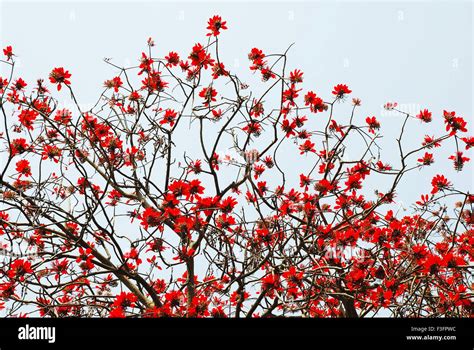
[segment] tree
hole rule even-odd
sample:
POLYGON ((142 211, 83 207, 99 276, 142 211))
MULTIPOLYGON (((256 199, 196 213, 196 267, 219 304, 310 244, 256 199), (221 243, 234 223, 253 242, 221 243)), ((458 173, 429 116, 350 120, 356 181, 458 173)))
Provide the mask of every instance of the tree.
POLYGON ((474 197, 441 174, 433 177, 408 215, 398 215, 395 202, 401 182, 434 163, 434 151, 442 146, 455 149, 450 159, 438 160, 443 168, 449 160, 459 172, 469 160, 464 151, 474 146, 474 138, 466 136, 466 122, 454 112, 442 112, 446 130, 436 130, 437 136, 426 136, 416 148, 407 151, 404 138, 407 128, 431 122, 433 114, 425 108, 416 116, 401 110, 396 103, 386 103, 385 109, 399 114, 401 124, 396 143, 397 164, 389 165, 381 155, 381 123, 375 115, 360 119, 356 112, 362 101, 353 97, 349 112, 333 113, 349 103, 350 88, 342 83, 319 93, 303 89, 303 71, 287 69, 287 54, 267 54, 255 47, 249 53, 250 68, 262 81, 252 90, 220 60, 220 34, 228 28, 219 15, 209 19, 206 44, 196 43, 187 57, 171 51, 162 59, 153 54, 154 42, 149 38, 147 52, 142 52, 138 67, 122 67, 105 60, 118 74, 104 83, 104 91, 91 109, 82 108, 73 89, 74 76, 62 66, 52 69, 48 82, 39 79, 33 88, 16 74, 13 47, 5 47, 3 64, 9 68, 10 76, 0 79, 0 107, 2 115, 0 186, 0 237, 4 255, 0 275, 0 304, 8 316, 24 315, 102 317, 255 317, 292 316, 319 317, 360 317, 378 315, 401 317, 449 316, 466 317, 472 313, 473 207, 474 197), (378 187, 374 194, 365 189, 370 182, 378 187), (57 95, 73 106, 63 109, 57 95))

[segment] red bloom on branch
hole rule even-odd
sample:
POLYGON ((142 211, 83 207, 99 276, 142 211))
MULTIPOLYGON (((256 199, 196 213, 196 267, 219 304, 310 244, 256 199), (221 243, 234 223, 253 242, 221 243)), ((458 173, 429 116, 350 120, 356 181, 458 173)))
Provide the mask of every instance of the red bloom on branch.
POLYGON ((289 102, 287 103, 291 106, 295 106, 295 101, 298 96, 299 96, 298 92, 302 90, 300 89, 296 89, 294 83, 291 87, 283 92, 282 99, 283 102, 289 102))
POLYGON ((222 20, 221 16, 215 15, 208 20, 208 25, 207 29, 211 31, 206 35, 209 36, 217 36, 220 34, 220 30, 224 30, 228 29, 226 25, 227 22, 222 20))
POLYGON ((67 109, 62 109, 57 111, 55 116, 54 119, 57 122, 64 125, 68 125, 72 119, 72 112, 67 109))
POLYGON ((25 275, 33 272, 31 263, 22 259, 18 259, 13 262, 10 266, 10 268, 7 273, 8 277, 12 279, 19 279, 20 281, 24 281, 25 279, 25 275))
POLYGON ((132 293, 124 292, 122 292, 118 295, 117 295, 115 300, 112 305, 113 306, 117 308, 124 309, 129 308, 127 307, 133 308, 135 305, 136 300, 137 302, 137 297, 132 293))
POLYGON ((72 84, 71 83, 69 79, 72 75, 67 70, 65 71, 63 67, 58 67, 53 69, 49 76, 50 83, 57 84, 57 90, 60 91, 62 87, 62 84, 68 85, 72 84))
POLYGON ((221 76, 228 76, 229 74, 229 73, 225 68, 224 64, 221 62, 213 65, 212 70, 212 74, 213 79, 216 79, 221 76))
POLYGON ((474 147, 474 137, 465 137, 460 139, 466 143, 466 150, 470 149, 470 148, 474 147))
POLYGON ((118 76, 110 80, 106 80, 103 85, 107 88, 113 88, 116 93, 117 93, 119 89, 123 84, 123 83, 120 77, 118 76))
POLYGON ((295 135, 294 129, 296 128, 296 124, 294 120, 290 125, 290 123, 288 119, 285 119, 282 123, 281 127, 282 129, 286 134, 286 136, 287 138, 293 135, 295 135))
POLYGON ((227 213, 228 214, 232 212, 237 204, 237 201, 232 197, 227 197, 219 203, 219 208, 223 213, 227 213))
POLYGON ((11 155, 12 157, 18 154, 21 154, 29 149, 29 146, 24 138, 17 138, 19 139, 14 139, 11 141, 10 148, 11 155))
POLYGON ((443 266, 443 262, 441 258, 437 255, 430 254, 423 263, 423 272, 429 274, 437 274, 442 266, 443 266))
POLYGON ((248 59, 252 61, 259 61, 263 60, 264 57, 265 59, 265 55, 262 50, 261 50, 257 48, 252 48, 249 54, 248 55, 248 59))
POLYGON ((262 291, 266 291, 271 293, 270 294, 271 296, 272 292, 279 288, 280 288, 280 276, 277 274, 268 274, 261 280, 262 286, 262 291))
POLYGON ((303 72, 298 69, 293 70, 295 71, 290 72, 290 76, 289 79, 291 83, 291 84, 302 83, 303 81, 303 72))
POLYGON ((204 88, 200 91, 199 96, 200 97, 204 99, 204 104, 205 106, 209 106, 210 103, 216 101, 217 92, 214 88, 210 87, 206 87, 208 88, 204 88))
POLYGON ((311 140, 306 140, 303 144, 299 146, 300 154, 304 154, 308 152, 312 152, 314 153, 316 152, 314 148, 315 144, 310 141, 311 140))
POLYGON ((467 123, 463 118, 459 117, 456 116, 454 110, 453 112, 449 112, 445 110, 443 113, 444 117, 444 121, 446 125, 446 131, 450 131, 450 135, 454 135, 459 131, 463 132, 467 132, 467 128, 466 127, 467 123))
POLYGON ((27 85, 27 84, 22 78, 18 78, 15 82, 14 85, 15 89, 19 90, 20 91, 24 89, 27 85))
POLYGON ((253 122, 248 123, 242 130, 248 134, 251 134, 255 136, 259 136, 261 132, 261 127, 260 123, 256 121, 251 121, 253 122))
POLYGON ((315 94, 314 92, 310 91, 304 96, 305 105, 310 107, 311 112, 315 113, 324 111, 327 107, 324 103, 322 99, 315 94))
POLYGON ((7 57, 7 61, 10 61, 11 57, 14 55, 13 52, 12 46, 8 46, 3 49, 4 56, 5 55, 7 57))
POLYGON ((151 207, 147 207, 141 216, 141 224, 144 228, 146 231, 150 227, 155 227, 159 226, 162 222, 162 216, 160 212, 151 207))
POLYGON ((193 46, 192 51, 189 56, 188 58, 191 60, 191 64, 197 68, 204 67, 204 69, 207 69, 209 65, 213 66, 214 62, 215 61, 211 58, 210 54, 207 53, 205 48, 199 43, 193 46))
POLYGON ((25 109, 20 112, 18 118, 21 124, 25 126, 28 130, 33 130, 33 124, 38 116, 39 114, 37 111, 29 109, 25 109))
POLYGON ((457 152, 448 158, 451 160, 453 160, 454 164, 454 169, 457 171, 461 171, 463 168, 465 163, 469 161, 470 159, 470 158, 463 156, 463 152, 457 152))
POLYGON ((336 98, 340 99, 344 97, 347 94, 349 94, 353 91, 349 89, 347 85, 343 84, 339 84, 335 86, 334 87, 332 93, 334 95, 336 95, 336 98))
POLYGON ((178 53, 172 51, 166 56, 165 57, 166 62, 167 60, 166 66, 170 68, 179 64, 180 59, 178 53))
POLYGON ((325 179, 320 179, 315 185, 315 189, 321 193, 321 195, 325 195, 336 188, 336 186, 332 184, 329 180, 325 179))
POLYGON ((110 202, 106 202, 105 204, 112 206, 116 206, 119 202, 122 197, 122 194, 118 191, 114 189, 109 193, 108 197, 110 200, 110 202))
POLYGON ((149 58, 143 51, 140 60, 140 66, 139 64, 140 72, 137 74, 140 75, 144 72, 149 73, 153 70, 152 69, 154 61, 151 57, 149 58))
POLYGON ((177 116, 177 112, 171 109, 167 109, 165 112, 164 116, 162 118, 159 123, 162 125, 165 124, 170 124, 170 127, 173 127, 175 123, 175 120, 177 116))
POLYGON ((56 163, 58 163, 62 153, 61 149, 60 149, 55 145, 46 145, 43 147, 42 158, 44 160, 51 159, 56 163))
POLYGON ((433 154, 426 152, 423 157, 418 159, 418 162, 422 163, 424 165, 430 165, 435 162, 434 161, 433 154))
POLYGON ((380 128, 380 124, 375 117, 376 116, 371 116, 373 117, 367 117, 366 120, 367 125, 368 123, 369 128, 369 132, 373 134, 375 134, 375 130, 381 129, 380 128))
POLYGON ((439 141, 432 136, 426 135, 425 134, 424 141, 422 142, 422 146, 426 146, 426 148, 430 149, 434 147, 440 147, 441 145, 440 141, 439 141))
POLYGON ((418 113, 417 118, 421 120, 426 123, 428 123, 432 121, 432 113, 430 112, 426 109, 422 110, 421 110, 419 114, 418 113))
POLYGON ((21 160, 16 163, 16 171, 20 174, 20 178, 22 175, 28 177, 32 175, 31 171, 31 167, 29 161, 27 160, 21 160))
POLYGON ((1 77, 0 78, 0 93, 2 93, 3 95, 4 90, 8 84, 8 80, 1 77))
POLYGON ((437 175, 432 179, 431 183, 433 188, 431 193, 433 194, 438 192, 439 190, 443 190, 448 188, 451 185, 449 181, 442 175, 437 175))
POLYGON ((356 173, 354 174, 349 176, 348 180, 345 183, 346 187, 347 186, 346 190, 361 189, 362 187, 361 183, 362 177, 362 175, 358 173, 356 173))

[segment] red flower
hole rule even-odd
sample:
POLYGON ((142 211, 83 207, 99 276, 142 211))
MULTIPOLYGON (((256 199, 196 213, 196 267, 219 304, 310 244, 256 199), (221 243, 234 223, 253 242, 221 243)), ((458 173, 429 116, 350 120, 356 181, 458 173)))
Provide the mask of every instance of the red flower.
POLYGON ((29 161, 27 160, 21 160, 16 163, 16 170, 19 174, 20 172, 20 177, 23 175, 27 177, 28 177, 32 175, 31 171, 31 167, 29 161))
POLYGON ((261 127, 259 122, 255 121, 252 121, 246 125, 242 130, 248 134, 253 134, 251 135, 259 136, 261 133, 261 127))
POLYGON ((314 92, 310 91, 304 96, 305 104, 306 106, 310 106, 310 111, 314 113, 321 112, 325 110, 326 106, 321 98, 317 96, 314 92))
POLYGON ((61 149, 54 145, 53 146, 49 145, 45 145, 43 149, 42 155, 42 159, 44 160, 51 159, 56 163, 60 162, 59 161, 60 156, 61 158, 62 153, 61 149))
POLYGON ((423 263, 423 268, 422 272, 430 274, 437 274, 440 268, 442 267, 443 263, 442 259, 438 256, 436 255, 430 254, 423 263))
POLYGON ((68 72, 70 71, 65 71, 63 67, 58 67, 53 69, 49 76, 50 82, 54 84, 58 84, 57 86, 57 90, 60 91, 62 87, 62 84, 69 85, 70 85, 70 83, 69 79, 72 75, 68 72))
POLYGON ((147 77, 143 80, 142 81, 142 85, 143 83, 142 89, 145 89, 150 92, 158 91, 159 92, 163 91, 168 85, 168 83, 163 81, 161 77, 161 72, 160 72, 153 71, 149 72, 147 77))
POLYGON ((262 290, 271 292, 280 287, 280 276, 276 274, 268 274, 261 280, 262 282, 262 290))
POLYGON ((470 148, 474 147, 474 137, 465 137, 460 139, 466 143, 466 150, 470 149, 470 148))
POLYGON ((378 170, 383 171, 388 171, 392 169, 392 168, 389 164, 385 164, 381 161, 379 161, 376 163, 378 170))
POLYGON ((109 314, 109 318, 125 318, 125 314, 122 308, 114 308, 116 309, 112 309, 109 314))
POLYGON ((315 184, 315 189, 323 195, 325 195, 330 191, 331 191, 337 187, 328 180, 326 179, 322 179, 315 184))
POLYGON ((369 132, 373 134, 376 132, 374 131, 380 129, 380 124, 375 117, 376 116, 371 116, 373 117, 367 117, 366 120, 367 125, 368 123, 369 128, 369 132))
POLYGON ((19 115, 18 118, 21 124, 25 126, 28 130, 33 130, 33 124, 39 114, 37 111, 28 109, 26 110, 22 110, 19 115))
POLYGON ((7 57, 7 61, 9 61, 14 54, 13 53, 12 46, 7 46, 7 47, 3 49, 3 52, 6 57, 7 57))
POLYGON ((437 191, 441 190, 448 188, 451 185, 449 181, 442 175, 437 175, 432 179, 431 183, 433 188, 431 193, 433 194, 439 192, 437 191))
POLYGON ((431 136, 425 135, 424 140, 422 143, 422 146, 426 146, 426 148, 430 149, 434 147, 440 147, 441 145, 442 144, 433 137, 435 136, 431 136))
POLYGON ((424 122, 428 123, 432 121, 432 113, 430 112, 426 109, 422 110, 421 110, 419 114, 418 113, 417 118, 423 121, 424 122))
POLYGON ((294 84, 303 82, 303 72, 302 72, 298 69, 293 70, 295 71, 290 72, 290 78, 289 78, 291 83, 294 84))
POLYGON ((215 221, 218 228, 222 229, 226 229, 230 231, 231 231, 230 226, 237 224, 234 218, 235 217, 230 216, 227 214, 223 214, 218 217, 217 217, 215 221))
POLYGON ((444 121, 446 125, 446 131, 450 131, 450 135, 454 135, 459 131, 463 132, 467 132, 466 126, 467 124, 464 120, 463 118, 455 116, 455 112, 449 112, 445 110, 444 113, 444 121))
POLYGON ((135 304, 136 300, 137 302, 137 298, 133 293, 123 292, 122 292, 118 295, 117 295, 115 300, 112 305, 116 308, 124 309, 128 307, 134 308, 135 304))
POLYGON ((228 197, 226 198, 220 202, 219 207, 220 210, 224 213, 231 213, 236 205, 237 205, 237 201, 232 197, 228 197))
POLYGON ((459 151, 453 155, 449 157, 449 159, 454 161, 454 169, 458 171, 460 171, 463 169, 464 163, 469 161, 471 159, 463 156, 463 152, 459 152, 459 151))
POLYGON ((79 249, 79 254, 76 260, 76 262, 80 264, 81 269, 85 271, 88 271, 94 268, 95 265, 91 262, 93 257, 91 253, 92 253, 92 249, 90 248, 85 249, 81 247, 79 249))
POLYGON ((209 88, 203 88, 199 94, 199 98, 200 97, 204 99, 204 105, 207 106, 212 102, 216 101, 215 96, 216 98, 217 94, 216 90, 211 87, 207 87, 209 88))
POLYGON ((103 85, 107 88, 113 88, 116 93, 117 93, 119 89, 123 84, 120 77, 118 76, 110 80, 106 80, 103 85))
POLYGON ((69 264, 66 258, 62 260, 57 260, 53 261, 53 264, 52 271, 55 272, 55 280, 59 280, 60 276, 66 274, 67 274, 67 269, 69 264))
POLYGON ((207 36, 217 36, 220 34, 220 30, 224 30, 228 29, 226 25, 226 21, 222 21, 222 20, 221 16, 215 15, 208 20, 208 26, 206 29, 210 30, 210 33, 207 34, 207 36))
POLYGON ((315 153, 316 152, 314 148, 315 144, 310 141, 311 140, 306 140, 303 144, 299 146, 300 154, 305 154, 303 153, 311 152, 315 153))
POLYGON ((191 162, 188 167, 188 172, 192 172, 193 173, 198 174, 202 172, 202 164, 201 160, 198 159, 198 160, 191 162))
POLYGON ((141 69, 138 75, 140 75, 144 72, 149 73, 151 72, 154 61, 152 58, 148 58, 146 54, 143 52, 142 51, 142 56, 140 59, 140 63, 139 68, 141 69))
POLYGON ((303 174, 300 174, 300 187, 305 188, 305 190, 307 190, 309 185, 310 185, 312 180, 311 179, 310 177, 303 174))
POLYGON ((29 146, 24 138, 19 138, 11 141, 10 148, 11 155, 12 157, 18 154, 20 154, 24 152, 29 149, 29 146))
POLYGON ((3 95, 4 89, 8 84, 8 80, 0 77, 0 93, 2 93, 3 95))
POLYGON ((420 206, 424 206, 428 203, 429 199, 429 196, 427 195, 421 195, 421 199, 420 201, 416 201, 416 204, 420 206))
POLYGON ((166 66, 169 67, 177 66, 179 63, 180 59, 178 53, 171 51, 166 57, 165 55, 166 62, 167 60, 166 66))
POLYGON ((151 207, 147 207, 149 208, 146 208, 141 217, 141 224, 144 228, 146 231, 150 227, 154 227, 159 226, 162 222, 162 216, 160 212, 151 207))
POLYGON ((301 284, 304 276, 304 272, 297 272, 297 271, 296 267, 292 266, 289 269, 281 275, 287 281, 289 285, 296 286, 302 285, 301 284))
POLYGON ((191 60, 191 64, 196 67, 201 67, 201 66, 207 69, 209 65, 213 65, 214 64, 214 60, 210 57, 210 54, 207 54, 203 46, 199 43, 193 46, 192 51, 188 58, 191 60))
POLYGON ((264 57, 265 59, 265 54, 260 49, 256 48, 252 48, 249 54, 248 55, 249 60, 254 61, 259 61, 263 60, 264 57))
POLYGON ((334 87, 332 93, 334 96, 335 94, 337 99, 344 98, 345 94, 349 94, 353 91, 349 89, 347 85, 343 84, 339 84, 335 86, 334 87))
POLYGON ((15 82, 14 85, 15 89, 19 90, 20 91, 26 87, 27 85, 27 84, 22 78, 18 78, 15 82))
POLYGON ((289 102, 287 103, 291 106, 295 106, 295 101, 298 96, 298 92, 302 90, 300 89, 296 89, 294 83, 291 87, 283 92, 282 101, 285 102, 289 102))
POLYGON ((296 128, 296 124, 294 120, 290 125, 290 123, 288 119, 285 119, 282 123, 281 127, 282 129, 286 134, 286 136, 287 138, 293 135, 295 135, 294 129, 296 128))
POLYGON ((214 64, 214 66, 212 68, 212 72, 213 79, 217 79, 220 76, 228 76, 229 73, 225 68, 224 64, 220 62, 221 63, 214 64))
POLYGON ((360 173, 356 173, 354 174, 349 176, 348 180, 344 183, 347 187, 347 189, 345 190, 359 189, 362 187, 361 182, 362 176, 360 173))
POLYGON ((7 273, 8 277, 12 279, 19 279, 20 281, 24 281, 25 277, 26 274, 34 272, 33 271, 31 267, 31 263, 22 259, 18 259, 13 262, 10 266, 10 268, 7 273))
MULTIPOLYGON (((136 248, 132 248, 130 251, 124 254, 124 258, 127 260, 129 260, 130 259, 135 261, 137 265, 139 265, 143 262, 142 261, 139 257, 139 254, 136 248)), ((129 263, 128 265, 132 270, 133 268, 129 263)))
POLYGON ((430 165, 435 162, 434 161, 433 154, 426 152, 423 157, 418 159, 418 162, 422 163, 424 165, 430 165))
POLYGON ((177 116, 177 112, 171 109, 167 109, 165 112, 164 116, 162 118, 159 123, 162 125, 165 124, 170 124, 170 127, 173 127, 175 123, 175 120, 177 116))
POLYGON ((55 116, 54 119, 57 122, 64 125, 68 125, 69 123, 72 119, 72 112, 67 109, 62 109, 57 111, 55 116))

